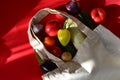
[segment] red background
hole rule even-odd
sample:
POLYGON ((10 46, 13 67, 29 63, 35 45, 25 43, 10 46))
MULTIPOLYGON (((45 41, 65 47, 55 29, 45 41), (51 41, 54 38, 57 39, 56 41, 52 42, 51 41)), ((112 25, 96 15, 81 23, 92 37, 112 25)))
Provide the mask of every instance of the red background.
MULTIPOLYGON (((0 3, 0 45, 0 80, 42 80, 41 77, 42 73, 43 74, 38 64, 36 59, 32 48, 29 43, 27 33, 28 25, 29 21, 34 14, 39 10, 46 7, 55 8, 64 4, 70 0, 5 0, 1 0, 0 3)), ((96 7, 100 7, 104 8, 107 14, 106 20, 102 23, 100 24, 102 24, 120 38, 120 0, 80 0, 80 4, 81 8, 82 9, 87 12, 90 13, 91 9, 95 8, 96 7)))

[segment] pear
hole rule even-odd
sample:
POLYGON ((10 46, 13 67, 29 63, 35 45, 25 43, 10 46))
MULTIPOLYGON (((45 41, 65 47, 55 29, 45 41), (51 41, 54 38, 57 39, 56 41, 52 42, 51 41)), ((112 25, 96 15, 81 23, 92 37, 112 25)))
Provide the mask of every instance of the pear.
POLYGON ((70 39, 70 34, 69 30, 65 29, 59 29, 57 35, 58 39, 62 46, 65 46, 69 43, 70 39))

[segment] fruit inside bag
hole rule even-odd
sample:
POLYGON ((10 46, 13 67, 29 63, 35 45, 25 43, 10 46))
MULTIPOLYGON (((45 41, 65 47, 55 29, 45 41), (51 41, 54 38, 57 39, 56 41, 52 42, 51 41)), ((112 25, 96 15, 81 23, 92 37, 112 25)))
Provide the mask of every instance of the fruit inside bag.
MULTIPOLYGON (((37 51, 37 53, 39 53, 39 51, 41 51, 41 53, 46 53, 44 54, 40 55, 40 54, 37 54, 42 58, 43 58, 43 56, 42 55, 45 55, 48 56, 47 57, 46 57, 44 56, 45 59, 48 59, 46 58, 51 59, 49 57, 51 55, 52 57, 52 55, 56 57, 57 58, 60 58, 65 61, 70 61, 74 57, 79 46, 85 38, 86 37, 85 34, 83 34, 79 29, 78 31, 77 24, 71 19, 70 19, 68 15, 52 9, 47 8, 42 10, 40 11, 42 12, 38 12, 32 19, 30 23, 30 30, 29 28, 31 35, 30 37, 35 38, 36 41, 31 43, 31 45, 36 45, 36 46, 32 47, 37 51), (63 18, 65 19, 60 21, 60 18, 61 20, 60 16, 65 17, 63 18), (47 19, 48 21, 45 20, 46 16, 48 17, 49 15, 49 18, 47 19), (56 19, 58 20, 55 20, 54 16, 59 18, 56 19), (65 58, 65 56, 68 56, 69 54, 69 58, 65 58), (59 19, 60 25, 58 22, 59 19), (37 47, 40 47, 38 50, 37 47), (53 20, 48 20, 50 19, 52 19, 53 20), (61 25, 62 23, 62 27, 61 25), (35 42, 36 42, 36 44, 35 44, 35 42), (43 26, 44 25, 46 26, 43 26), (37 44, 40 44, 38 45, 37 44), (64 54, 61 54, 62 53, 64 54), (48 55, 49 53, 49 56, 48 55)), ((60 61, 58 60, 62 61, 60 59, 57 60, 60 61)))
MULTIPOLYGON (((57 66, 53 66, 54 70, 51 70, 42 76, 43 78, 43 80, 79 80, 86 80, 92 76, 93 76, 95 69, 98 73, 99 72, 101 68, 102 69, 109 65, 117 67, 120 66, 119 63, 115 63, 116 57, 118 61, 119 59, 118 55, 117 58, 115 55, 112 59, 111 53, 114 51, 109 52, 109 50, 107 50, 111 48, 112 47, 107 47, 106 49, 106 45, 109 45, 104 41, 109 39, 100 38, 103 37, 103 34, 101 34, 104 29, 102 30, 103 26, 102 28, 97 28, 93 31, 91 30, 78 20, 75 18, 69 15, 67 15, 59 11, 53 9, 45 8, 47 9, 40 10, 31 20, 30 25, 29 23, 28 34, 29 38, 31 46, 32 46, 37 53, 40 58, 43 59, 50 60, 50 62, 55 63, 51 65, 57 64, 55 65, 57 66), (50 53, 50 51, 48 51, 38 37, 37 38, 33 31, 33 28, 31 28, 31 24, 32 25, 35 23, 37 23, 42 20, 45 16, 49 14, 49 13, 54 14, 60 14, 66 17, 67 17, 66 21, 74 20, 72 21, 76 23, 74 23, 73 22, 71 26, 68 26, 69 27, 73 27, 73 26, 78 28, 81 32, 83 32, 86 36, 83 37, 86 38, 82 40, 84 40, 81 46, 75 47, 78 49, 76 53, 72 59, 71 61, 67 62, 63 60, 57 56, 50 53), (75 26, 78 25, 80 26, 75 26), (98 37, 99 35, 100 37, 98 37), (114 62, 111 62, 112 61, 114 62)), ((115 48, 117 49, 113 52, 119 53, 119 48, 115 48)), ((61 42, 63 46, 69 43, 67 43, 61 42)), ((104 32, 104 33, 108 32, 109 33, 106 29, 104 32)), ((93 80, 99 80, 97 78, 93 80)), ((119 43, 119 40, 117 40, 118 42, 119 43)), ((115 42, 110 41, 113 43, 115 42)), ((70 24, 65 24, 68 25, 70 24)), ((66 28, 67 28, 67 26, 65 27, 66 28)), ((119 45, 117 46, 120 47, 119 45)), ((113 68, 115 67, 111 67, 113 68)), ((44 39, 43 40, 44 42, 44 39)))

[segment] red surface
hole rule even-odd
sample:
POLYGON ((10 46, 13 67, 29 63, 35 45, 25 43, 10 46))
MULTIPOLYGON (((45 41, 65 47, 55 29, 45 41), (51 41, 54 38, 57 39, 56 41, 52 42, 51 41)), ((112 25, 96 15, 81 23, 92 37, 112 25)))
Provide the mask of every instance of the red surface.
MULTIPOLYGON (((39 10, 46 7, 54 8, 65 4, 65 3, 69 1, 70 0, 51 0, 53 1, 47 0, 5 0, 1 0, 0 3, 0 44, 0 80, 42 80, 41 78, 42 72, 38 65, 37 61, 33 52, 33 50, 29 43, 27 33, 28 24, 31 17, 39 10)), ((104 8, 107 13, 107 17, 105 21, 102 24, 111 31, 117 36, 120 37, 120 0, 80 0, 81 5, 81 9, 89 13, 94 7, 100 7, 104 8)))

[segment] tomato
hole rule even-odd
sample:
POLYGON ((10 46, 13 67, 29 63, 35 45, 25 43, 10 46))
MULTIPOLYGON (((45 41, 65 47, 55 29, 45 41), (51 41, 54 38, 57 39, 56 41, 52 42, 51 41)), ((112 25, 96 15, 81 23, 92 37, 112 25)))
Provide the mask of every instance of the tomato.
POLYGON ((45 27, 45 31, 49 36, 53 37, 57 36, 57 33, 58 31, 61 27, 61 23, 57 20, 52 20, 48 22, 45 27))
POLYGON ((56 41, 51 37, 45 37, 44 40, 44 42, 43 42, 46 47, 49 47, 55 45, 56 41))
POLYGON ((50 52, 57 57, 60 57, 62 52, 61 48, 60 48, 57 46, 53 46, 52 48, 51 46, 50 52))
POLYGON ((104 22, 104 20, 106 16, 106 12, 101 8, 94 8, 91 12, 91 16, 94 21, 94 22, 99 23, 101 23, 103 20, 104 22))

